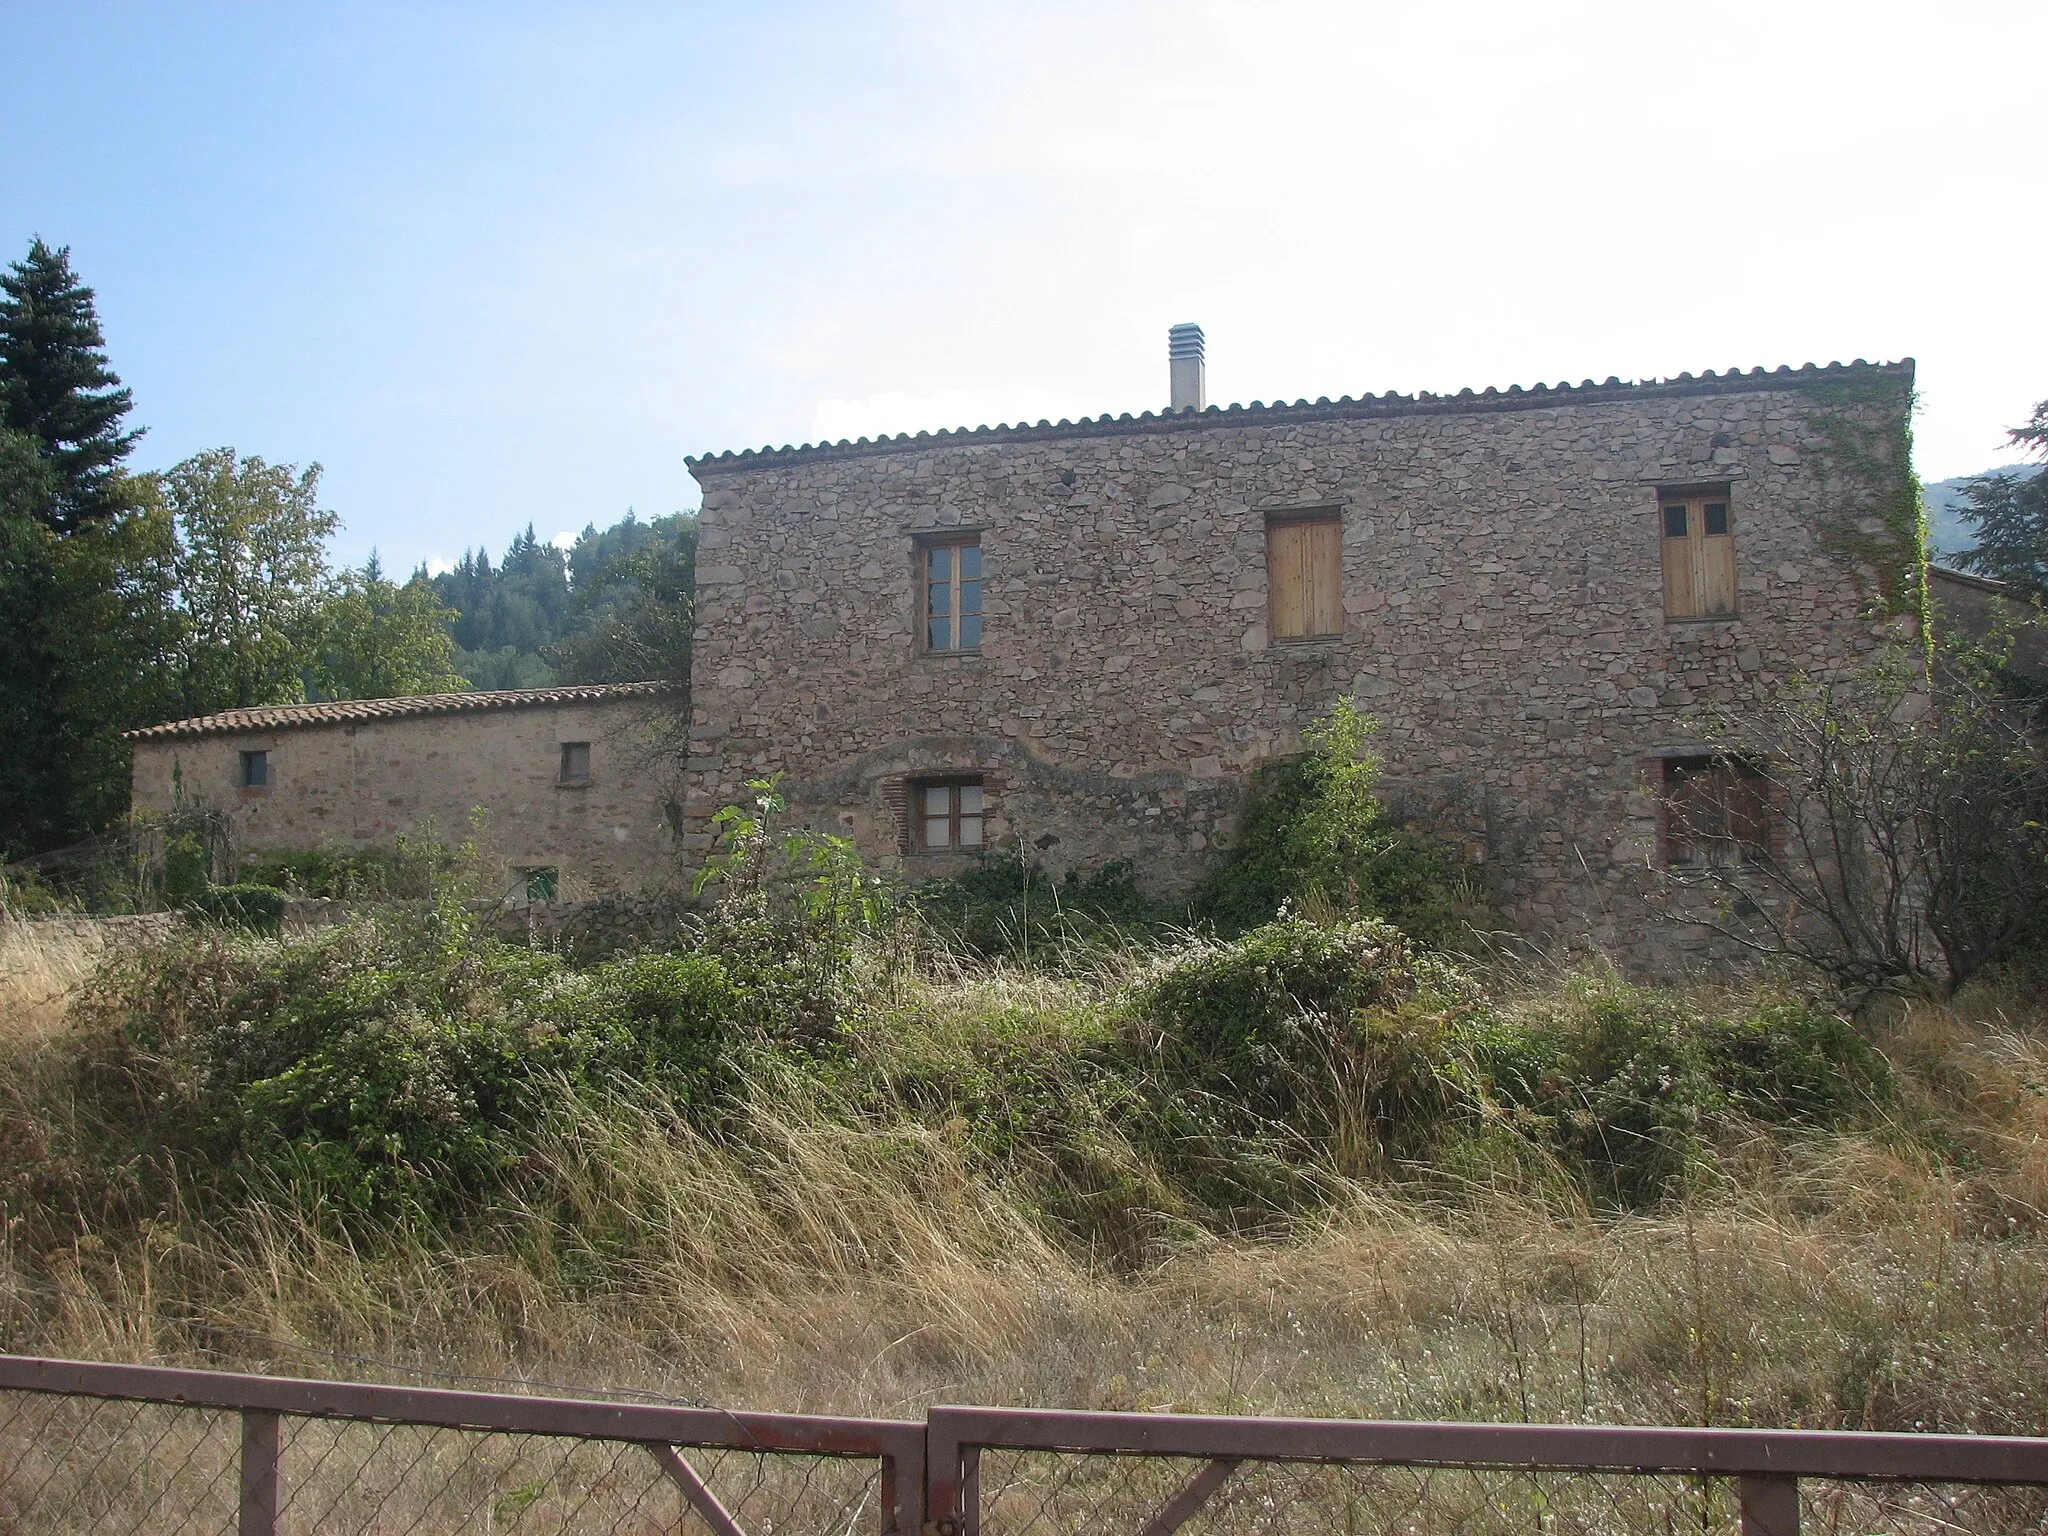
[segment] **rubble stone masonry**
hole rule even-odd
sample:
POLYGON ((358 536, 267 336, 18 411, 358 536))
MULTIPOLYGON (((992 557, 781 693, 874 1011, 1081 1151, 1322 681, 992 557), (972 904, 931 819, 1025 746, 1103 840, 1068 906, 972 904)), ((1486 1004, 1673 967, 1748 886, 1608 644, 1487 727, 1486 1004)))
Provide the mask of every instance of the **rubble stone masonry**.
POLYGON ((951 433, 703 458, 690 466, 704 488, 684 841, 697 853, 710 845, 710 813, 742 797, 745 779, 779 772, 795 812, 917 878, 955 868, 960 856, 912 852, 903 814, 906 786, 923 776, 980 775, 989 789, 989 843, 1021 844, 1054 871, 1128 857, 1155 892, 1185 885, 1228 837, 1250 772, 1299 748, 1299 729, 1346 695, 1377 717, 1390 795, 1482 862, 1507 915, 1530 931, 1591 940, 1641 969, 1670 969, 1697 943, 1654 919, 1644 877, 1658 856, 1658 760, 1696 746, 1701 712, 1855 664, 1901 626, 1873 603, 1887 547, 1905 548, 1867 463, 1872 452, 1902 456, 1911 362, 1445 397, 1388 397, 951 433), (1739 612, 1725 619, 1666 622, 1660 562, 1659 487, 1729 484, 1739 612), (1334 507, 1342 515, 1342 634, 1280 643, 1269 636, 1265 530, 1271 512, 1334 507), (985 636, 977 654, 928 655, 920 648, 919 540, 976 531, 985 568, 985 636))
POLYGON ((646 727, 652 712, 677 705, 658 690, 632 684, 265 708, 177 722, 134 733, 133 802, 146 815, 203 807, 229 813, 237 855, 328 848, 389 848, 399 835, 428 833, 453 846, 472 834, 473 814, 481 812, 480 844, 506 866, 516 895, 520 869, 549 868, 558 871, 557 898, 677 886, 680 872, 666 808, 675 786, 646 727), (589 743, 587 776, 564 782, 562 744, 589 743), (242 754, 264 752, 267 784, 242 785, 242 754))

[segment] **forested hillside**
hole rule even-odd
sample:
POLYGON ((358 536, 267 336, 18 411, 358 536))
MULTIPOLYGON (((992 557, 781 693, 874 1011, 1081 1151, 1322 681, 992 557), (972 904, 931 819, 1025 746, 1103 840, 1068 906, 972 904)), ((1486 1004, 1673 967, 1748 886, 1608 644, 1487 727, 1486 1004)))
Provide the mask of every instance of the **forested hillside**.
POLYGON ((497 565, 483 549, 467 551, 454 569, 426 579, 451 614, 456 665, 475 688, 496 689, 687 676, 688 602, 694 568, 695 518, 682 512, 642 522, 632 511, 606 530, 588 524, 567 551, 537 540, 532 526, 516 536, 497 565))
POLYGON ((320 503, 321 466, 281 464, 226 446, 196 454, 162 472, 134 473, 126 465, 143 430, 128 423, 135 402, 108 361, 92 292, 73 272, 68 251, 39 241, 0 274, 0 658, 0 716, 15 770, 0 780, 0 860, 76 844, 121 821, 128 809, 128 754, 120 733, 142 725, 233 708, 496 687, 687 677, 695 519, 680 515, 587 529, 568 552, 539 544, 529 528, 496 567, 479 551, 444 576, 389 580, 374 554, 359 567, 336 569, 329 550, 342 519, 320 503))

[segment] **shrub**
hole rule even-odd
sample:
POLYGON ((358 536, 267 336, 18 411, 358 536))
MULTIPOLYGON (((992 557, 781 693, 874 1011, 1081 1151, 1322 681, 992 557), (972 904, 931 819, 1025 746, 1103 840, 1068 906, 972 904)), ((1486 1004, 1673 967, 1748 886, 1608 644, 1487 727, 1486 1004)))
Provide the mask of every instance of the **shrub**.
POLYGON ((1266 766, 1255 775, 1232 845, 1190 893, 1191 911, 1229 937, 1271 921, 1288 902, 1326 905, 1342 912, 1384 918, 1423 942, 1442 942, 1460 929, 1458 888, 1442 853, 1394 824, 1374 793, 1381 762, 1366 746, 1376 722, 1342 699, 1329 714, 1302 734, 1307 749, 1301 757, 1266 766))
POLYGON ((226 886, 207 885, 184 904, 188 912, 221 926, 242 928, 259 933, 276 935, 281 929, 284 894, 273 886, 250 883, 239 883, 226 886))
POLYGON ((124 957, 107 971, 80 1008, 94 1042, 87 1061, 88 1092, 139 1106, 141 1135, 180 1147, 233 1176, 271 1178, 305 1187, 343 1210, 451 1212, 513 1171, 561 1094, 626 1082, 652 1087, 711 1124, 736 1084, 741 1056, 772 1044, 738 1026, 742 998, 714 956, 647 954, 574 973, 554 955, 479 939, 458 906, 446 904, 426 912, 390 913, 270 944, 201 934, 124 957))
POLYGON ((1821 1129, 1841 1126, 1894 1097, 1890 1073, 1880 1056, 1839 1016, 1798 999, 1766 999, 1730 1018, 1704 1013, 1684 995, 1601 979, 1578 979, 1561 990, 1554 1005, 1536 1014, 1476 1014, 1462 1045, 1476 1086, 1520 1131, 1567 1158, 1596 1196, 1627 1207, 1653 1203, 1704 1161, 1716 1140, 1740 1135, 1751 1125, 1821 1129))
POLYGON ((1072 870, 1056 880, 1035 863, 1019 857, 992 858, 959 876, 926 882, 915 889, 911 903, 924 921, 967 949, 982 956, 1048 959, 1071 951, 1155 936, 1164 913, 1140 892, 1132 862, 1121 859, 1091 870, 1072 870))

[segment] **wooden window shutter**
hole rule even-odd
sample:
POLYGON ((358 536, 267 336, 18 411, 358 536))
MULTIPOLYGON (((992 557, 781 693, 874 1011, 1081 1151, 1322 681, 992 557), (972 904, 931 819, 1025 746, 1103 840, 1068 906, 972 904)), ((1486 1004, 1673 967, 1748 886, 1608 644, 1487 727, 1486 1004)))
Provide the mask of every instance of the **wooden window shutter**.
POLYGON ((1341 596, 1342 555, 1341 523, 1335 518, 1302 524, 1303 530, 1308 536, 1306 591, 1308 602, 1308 634, 1340 634, 1343 628, 1341 596))
POLYGON ((1275 640, 1342 633, 1342 526, 1339 517, 1287 517, 1269 522, 1267 533, 1267 565, 1270 635, 1275 640))
POLYGON ((1665 611, 1667 619, 1710 618, 1736 613, 1736 582, 1730 487, 1719 486, 1661 493, 1659 503, 1659 528, 1663 562, 1665 611))
POLYGON ((892 818, 899 855, 908 856, 913 850, 913 829, 909 807, 909 788, 906 778, 895 777, 883 780, 881 786, 883 798, 892 818))

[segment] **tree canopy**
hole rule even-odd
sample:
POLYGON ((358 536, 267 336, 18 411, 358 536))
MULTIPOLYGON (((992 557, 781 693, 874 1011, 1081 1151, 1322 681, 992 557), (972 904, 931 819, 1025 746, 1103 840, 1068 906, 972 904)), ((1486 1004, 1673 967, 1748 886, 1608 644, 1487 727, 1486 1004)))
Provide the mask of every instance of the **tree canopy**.
POLYGON ((131 393, 108 367, 92 289, 79 283, 70 268, 68 248, 52 249, 37 238, 26 256, 0 276, 0 425, 29 439, 54 476, 41 515, 59 533, 111 518, 121 510, 115 480, 140 431, 120 429, 132 405, 131 393))
MULTIPOLYGON (((2048 600, 2048 471, 2017 472, 2008 470, 1979 477, 1962 488, 1959 516, 1975 531, 1975 547, 1954 557, 1957 564, 1970 571, 2009 582, 2037 599, 2048 600)), ((2028 422, 2007 433, 2011 443, 2027 452, 2048 457, 2048 399, 2036 406, 2028 422)))

